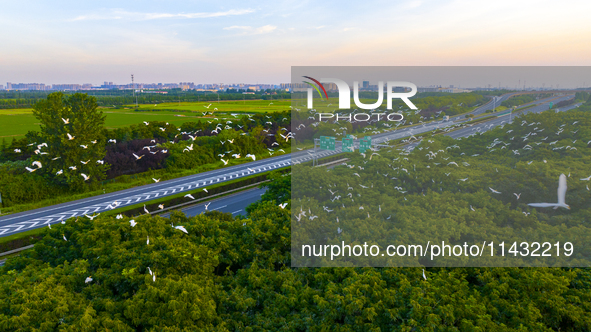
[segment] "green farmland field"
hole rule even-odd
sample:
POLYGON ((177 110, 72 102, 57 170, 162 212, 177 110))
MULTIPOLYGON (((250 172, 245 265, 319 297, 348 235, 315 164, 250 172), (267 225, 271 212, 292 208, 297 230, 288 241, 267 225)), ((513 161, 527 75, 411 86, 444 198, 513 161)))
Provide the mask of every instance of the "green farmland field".
MULTIPOLYGON (((102 108, 103 113, 107 116, 105 126, 109 129, 140 123, 144 121, 165 121, 178 126, 186 122, 196 122, 204 118, 202 112, 211 112, 223 114, 238 113, 260 113, 289 110, 290 101, 265 101, 257 100, 255 101, 226 101, 216 102, 168 103, 144 105, 139 105, 140 112, 134 111, 130 106, 122 109, 108 108, 102 108)), ((29 130, 39 130, 39 121, 32 115, 32 109, 9 109, 0 111, 0 138, 6 138, 9 143, 12 138, 22 138, 29 130)), ((213 116, 208 114, 209 118, 213 116)))
MULTIPOLYGON (((190 102, 172 103, 150 104, 145 104, 139 105, 139 110, 154 111, 158 110, 171 111, 177 110, 189 112, 191 111, 200 112, 229 113, 259 113, 281 111, 288 110, 291 103, 291 100, 273 100, 269 101, 265 100, 253 100, 251 101, 222 101, 218 102, 214 101, 210 102, 190 102)), ((134 105, 129 105, 126 107, 134 107, 134 105)))

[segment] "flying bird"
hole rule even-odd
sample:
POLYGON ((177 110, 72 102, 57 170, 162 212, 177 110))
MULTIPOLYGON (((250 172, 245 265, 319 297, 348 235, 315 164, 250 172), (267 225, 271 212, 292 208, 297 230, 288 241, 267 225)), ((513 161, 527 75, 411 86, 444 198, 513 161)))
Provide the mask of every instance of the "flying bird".
POLYGON ((136 159, 137 160, 141 159, 144 155, 139 156, 134 153, 132 153, 133 155, 136 159))
POLYGON ((68 132, 67 135, 69 140, 73 140, 75 137, 76 136, 71 136, 68 132))
POLYGON ((86 181, 91 177, 83 173, 79 174, 84 178, 84 181, 86 181))
POLYGON ((85 283, 89 283, 89 282, 93 281, 93 278, 90 276, 85 279, 85 283))
POLYGON ((134 221, 136 220, 131 219, 133 220, 129 220, 131 228, 132 227, 134 227, 138 224, 134 221))
POLYGON ((494 189, 490 187, 489 188, 492 192, 497 194, 501 194, 501 192, 497 191, 494 189))
POLYGON ((513 193, 516 197, 518 201, 519 197, 520 199, 521 193, 520 194, 513 193))
POLYGON ((191 194, 187 194, 183 197, 189 198, 193 200, 195 199, 191 194))
POLYGON ((159 179, 157 179, 153 178, 151 179, 156 183, 157 183, 161 180, 159 179))
POLYGON ((64 123, 65 124, 69 124, 69 118, 67 119, 61 118, 64 123))
POLYGON ((288 203, 286 202, 278 205, 281 209, 284 209, 288 203))
POLYGON ((205 188, 203 188, 203 192, 204 190, 207 194, 208 192, 209 191, 205 188))
POLYGON ((570 209, 569 204, 568 206, 565 202, 565 197, 567 189, 567 183, 566 176, 562 173, 559 177, 559 182, 557 191, 558 201, 557 203, 532 203, 528 204, 529 206, 538 207, 554 207, 554 209, 558 209, 556 208, 561 207, 568 209, 570 209))
POLYGON ((173 228, 180 230, 185 233, 188 234, 188 231, 183 227, 185 226, 177 226, 173 228))
POLYGON ((86 214, 83 215, 85 216, 91 220, 91 221, 95 219, 94 218, 98 217, 100 214, 100 213, 95 215, 89 216, 86 214))
POLYGON ((145 203, 143 207, 146 214, 147 214, 151 213, 147 210, 145 203))

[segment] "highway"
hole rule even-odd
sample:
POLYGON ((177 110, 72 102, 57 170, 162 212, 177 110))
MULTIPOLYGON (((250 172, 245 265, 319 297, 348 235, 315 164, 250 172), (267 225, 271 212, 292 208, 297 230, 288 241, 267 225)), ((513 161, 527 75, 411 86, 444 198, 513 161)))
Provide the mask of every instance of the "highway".
MULTIPOLYGON (((191 192, 215 184, 269 171, 288 167, 294 164, 310 161, 314 156, 313 150, 304 150, 269 158, 232 166, 184 177, 92 197, 0 217, 0 237, 9 235, 27 230, 43 227, 73 217, 110 211, 116 203, 118 208, 143 203, 155 199, 186 192, 191 192)), ((372 144, 379 144, 387 141, 424 133, 430 131, 455 125, 454 119, 459 120, 465 116, 456 116, 447 121, 437 121, 372 135, 372 144)), ((321 150, 315 155, 319 158, 341 153, 340 142, 337 142, 335 151, 321 150)), ((491 101, 470 113, 477 115, 493 108, 492 99, 491 101)), ((478 128, 483 128, 483 123, 469 128, 465 128, 451 133, 453 135, 458 135, 466 130, 471 134, 478 128)), ((225 209, 222 211, 231 213, 245 207, 231 203, 236 210, 225 209)), ((540 111, 548 108, 547 103, 540 106, 533 107, 527 111, 533 111, 540 107, 540 111)), ((499 105, 510 95, 504 95, 497 99, 495 105, 499 105)), ((494 120, 500 123, 505 120, 500 118, 494 120)), ((538 101, 535 103, 544 103, 547 99, 538 101)))
MULTIPOLYGON (((246 215, 246 206, 259 200, 262 195, 266 192, 266 188, 261 189, 257 188, 250 189, 234 194, 226 196, 207 202, 190 206, 185 208, 180 209, 186 216, 190 217, 198 215, 206 211, 206 204, 208 211, 218 211, 232 214, 233 216, 246 215)), ((169 217, 170 213, 164 213, 159 216, 165 217, 169 217)))

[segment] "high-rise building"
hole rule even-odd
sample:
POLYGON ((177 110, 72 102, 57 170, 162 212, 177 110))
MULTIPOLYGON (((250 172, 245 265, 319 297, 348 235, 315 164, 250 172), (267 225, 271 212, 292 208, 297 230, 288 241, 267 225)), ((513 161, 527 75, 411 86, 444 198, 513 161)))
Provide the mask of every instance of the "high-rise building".
POLYGON ((16 83, 7 82, 7 90, 46 90, 47 88, 45 84, 39 83, 20 83, 14 84, 16 83))

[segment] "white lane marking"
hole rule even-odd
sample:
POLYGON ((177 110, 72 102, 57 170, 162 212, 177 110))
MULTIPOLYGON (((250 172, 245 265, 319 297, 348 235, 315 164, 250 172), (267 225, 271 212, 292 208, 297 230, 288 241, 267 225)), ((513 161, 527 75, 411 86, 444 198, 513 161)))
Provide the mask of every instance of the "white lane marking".
POLYGON ((241 209, 236 211, 235 211, 230 214, 235 214, 243 210, 241 209))

